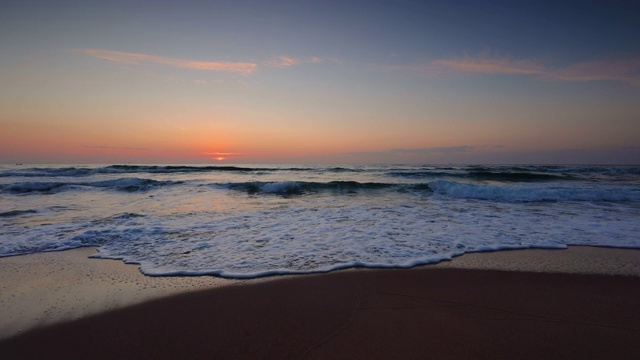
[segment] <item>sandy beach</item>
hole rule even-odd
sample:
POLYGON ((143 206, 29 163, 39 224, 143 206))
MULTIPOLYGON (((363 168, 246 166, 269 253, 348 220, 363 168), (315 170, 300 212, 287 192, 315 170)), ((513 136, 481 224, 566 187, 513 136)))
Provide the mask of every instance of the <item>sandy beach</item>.
POLYGON ((80 1, 0 1, 0 360, 188 359, 358 359, 615 360, 640 358, 640 0, 580 1, 302 1, 290 0, 80 1))
POLYGON ((72 320, 88 315, 106 311, 160 297, 183 292, 232 284, 238 281, 210 277, 186 277, 182 278, 160 277, 148 277, 141 274, 137 265, 127 265, 118 260, 92 259, 88 257, 96 253, 96 248, 80 248, 66 251, 43 253, 21 256, 0 258, 0 339, 23 332, 33 327, 72 320))
POLYGON ((111 260, 87 259, 96 249, 81 249, 0 259, 2 282, 0 298, 1 331, 0 353, 12 358, 248 358, 525 358, 636 358, 636 345, 640 339, 640 250, 581 247, 571 247, 566 250, 530 250, 469 254, 439 264, 399 270, 356 269, 323 274, 240 281, 206 277, 144 277, 134 266, 111 260))

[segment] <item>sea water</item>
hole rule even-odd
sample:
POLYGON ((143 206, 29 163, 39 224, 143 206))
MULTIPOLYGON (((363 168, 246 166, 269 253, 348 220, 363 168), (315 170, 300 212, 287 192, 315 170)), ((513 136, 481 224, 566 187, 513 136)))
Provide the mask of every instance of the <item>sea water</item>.
POLYGON ((0 167, 0 257, 91 246, 100 249, 96 257, 117 259, 138 264, 146 275, 213 275, 242 278, 277 274, 321 272, 350 267, 407 267, 441 261, 469 252, 532 248, 564 248, 568 245, 584 245, 640 248, 640 166, 325 166, 310 165, 168 166, 97 165, 67 166, 4 166, 0 167))

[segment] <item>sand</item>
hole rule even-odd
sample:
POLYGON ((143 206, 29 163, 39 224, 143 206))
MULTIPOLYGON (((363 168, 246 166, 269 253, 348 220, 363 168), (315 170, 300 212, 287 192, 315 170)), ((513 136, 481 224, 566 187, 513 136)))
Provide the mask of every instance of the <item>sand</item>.
POLYGON ((444 261, 434 266, 454 268, 536 272, 553 273, 627 275, 640 277, 640 249, 632 249, 610 248, 583 246, 571 246, 567 249, 553 250, 544 249, 510 250, 492 252, 470 253, 455 258, 451 261, 444 261))
POLYGON ((80 317, 129 305, 160 297, 183 292, 226 285, 238 282, 212 277, 187 277, 178 279, 167 277, 148 277, 141 274, 136 265, 126 265, 120 260, 92 259, 88 257, 96 253, 96 248, 82 248, 73 250, 0 258, 0 339, 23 332, 31 328, 57 322, 76 319, 80 317))
POLYGON ((94 248, 0 259, 1 292, 0 297, 0 332, 6 339, 0 342, 0 354, 8 354, 10 358, 176 358, 388 358, 636 358, 636 344, 640 342, 640 256, 639 250, 572 247, 567 250, 532 250, 469 254, 450 261, 408 270, 376 270, 360 269, 317 275, 288 277, 255 281, 235 281, 208 277, 152 278, 143 276, 134 266, 111 260, 88 259, 94 248))
MULTIPOLYGON (((13 257, 0 258, 0 339, 24 332, 34 327, 70 320, 172 294, 217 287, 231 284, 261 281, 231 280, 212 277, 150 277, 140 274, 137 265, 126 265, 120 260, 90 259, 97 251, 94 247, 13 257)), ((506 270, 511 271, 552 272, 592 274, 611 274, 640 276, 640 250, 574 246, 566 250, 545 250, 541 249, 519 250, 467 254, 429 267, 506 270)))

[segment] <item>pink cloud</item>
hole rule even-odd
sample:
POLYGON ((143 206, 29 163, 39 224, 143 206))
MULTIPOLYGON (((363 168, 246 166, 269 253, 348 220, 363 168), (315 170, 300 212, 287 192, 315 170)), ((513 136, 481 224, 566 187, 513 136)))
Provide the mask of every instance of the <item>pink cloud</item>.
POLYGON ((576 82, 597 81, 607 80, 624 82, 634 86, 640 86, 640 57, 635 58, 614 60, 603 60, 582 62, 573 64, 548 72, 543 75, 543 79, 576 82))
POLYGON ((298 58, 287 56, 278 56, 271 60, 266 63, 266 65, 274 67, 285 68, 291 67, 297 65, 308 63, 314 63, 312 64, 320 63, 324 61, 324 59, 319 57, 298 58))
POLYGON ((323 59, 319 57, 315 57, 315 56, 313 57, 309 57, 306 62, 311 63, 318 63, 323 62, 323 59))
POLYGON ((573 82, 604 81, 604 80, 624 82, 633 86, 640 86, 640 57, 625 59, 588 61, 571 64, 564 67, 555 68, 549 67, 538 61, 532 60, 513 60, 509 58, 493 58, 489 56, 472 57, 466 56, 458 58, 434 60, 428 63, 413 65, 387 66, 388 69, 413 71, 425 75, 439 75, 454 72, 462 72, 484 74, 533 75, 543 80, 573 82))
POLYGON ((279 56, 267 62, 267 65, 275 67, 280 67, 284 68, 293 66, 297 64, 299 62, 295 58, 287 56, 279 56))
POLYGON ((198 61, 183 59, 170 58, 144 54, 123 52, 114 51, 99 49, 78 49, 77 51, 86 55, 105 60, 120 63, 131 64, 150 63, 154 63, 181 68, 209 71, 219 71, 240 73, 244 75, 248 75, 256 71, 258 64, 243 62, 226 62, 198 61))
POLYGON ((487 74, 539 74, 545 72, 545 68, 539 63, 529 60, 512 60, 508 58, 497 59, 486 56, 474 57, 465 56, 460 58, 436 60, 431 63, 433 66, 453 69, 467 72, 487 74))

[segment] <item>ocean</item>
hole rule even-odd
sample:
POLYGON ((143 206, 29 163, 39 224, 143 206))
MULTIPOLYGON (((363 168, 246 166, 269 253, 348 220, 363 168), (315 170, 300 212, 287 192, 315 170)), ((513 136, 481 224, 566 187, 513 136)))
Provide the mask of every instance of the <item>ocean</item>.
POLYGON ((94 257, 116 259, 138 264, 144 274, 154 276, 191 275, 212 275, 234 278, 247 278, 271 275, 322 272, 351 267, 403 268, 442 261, 469 252, 535 248, 564 248, 570 245, 640 248, 640 166, 433 166, 395 165, 373 166, 263 165, 209 166, 59 165, 36 166, 0 165, 0 257, 96 246, 100 252, 94 257))

